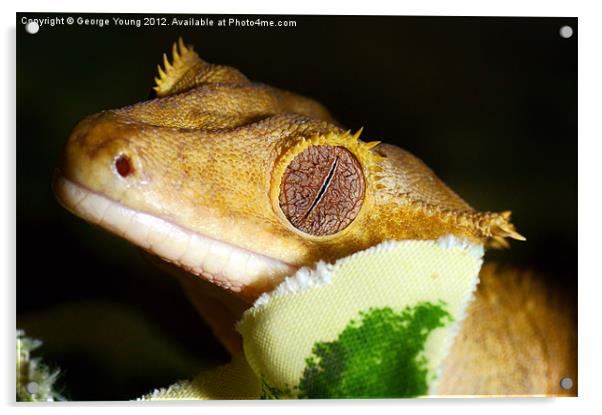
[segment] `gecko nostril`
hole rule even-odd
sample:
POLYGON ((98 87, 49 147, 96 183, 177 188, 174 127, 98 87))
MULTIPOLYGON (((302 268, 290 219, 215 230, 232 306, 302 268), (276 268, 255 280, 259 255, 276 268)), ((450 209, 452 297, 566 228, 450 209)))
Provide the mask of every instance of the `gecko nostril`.
POLYGON ((127 155, 123 154, 122 154, 116 158, 114 163, 116 171, 118 172, 120 176, 124 177, 124 178, 130 175, 133 171, 133 170, 130 159, 127 155))

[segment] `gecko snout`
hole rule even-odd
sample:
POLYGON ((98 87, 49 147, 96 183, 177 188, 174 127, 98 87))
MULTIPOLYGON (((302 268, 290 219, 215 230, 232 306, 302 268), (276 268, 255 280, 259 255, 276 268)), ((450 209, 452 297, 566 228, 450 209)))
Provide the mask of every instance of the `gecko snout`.
POLYGON ((87 117, 78 123, 71 132, 65 146, 59 169, 62 176, 86 188, 99 193, 121 192, 132 186, 136 186, 143 180, 141 160, 135 142, 141 132, 138 126, 126 121, 112 113, 107 111, 87 117))

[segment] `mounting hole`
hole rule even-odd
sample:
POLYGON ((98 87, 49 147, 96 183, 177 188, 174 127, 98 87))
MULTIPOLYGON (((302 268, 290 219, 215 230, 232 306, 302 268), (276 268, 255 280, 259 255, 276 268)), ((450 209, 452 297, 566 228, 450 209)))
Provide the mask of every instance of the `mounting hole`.
POLYGON ((561 379, 560 384, 560 385, 563 389, 568 390, 572 388, 573 386, 573 380, 569 377, 565 377, 561 379))
POLYGON ((567 39, 573 36, 573 30, 571 26, 565 25, 566 26, 562 26, 559 31, 561 37, 567 39))
POLYGON ((39 385, 35 382, 31 382, 26 385, 27 392, 33 395, 38 393, 39 389, 39 385))
POLYGON ((126 177, 130 175, 133 171, 132 165, 130 159, 127 155, 122 154, 123 155, 118 156, 114 163, 116 171, 117 171, 120 176, 125 178, 126 177))
POLYGON ((39 31, 40 27, 38 23, 34 21, 28 21, 30 22, 26 23, 25 28, 26 32, 30 34, 35 34, 39 31))

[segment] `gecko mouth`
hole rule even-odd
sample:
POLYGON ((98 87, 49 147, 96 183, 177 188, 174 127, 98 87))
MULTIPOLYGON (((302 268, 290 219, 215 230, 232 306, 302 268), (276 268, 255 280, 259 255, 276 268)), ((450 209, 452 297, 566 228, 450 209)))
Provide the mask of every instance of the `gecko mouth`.
POLYGON ((226 289, 239 293, 245 297, 253 297, 274 287, 287 276, 293 274, 297 268, 279 260, 215 239, 197 233, 167 220, 148 213, 137 211, 57 174, 54 179, 53 186, 56 197, 63 206, 76 215, 133 243, 148 252, 189 272, 226 289))

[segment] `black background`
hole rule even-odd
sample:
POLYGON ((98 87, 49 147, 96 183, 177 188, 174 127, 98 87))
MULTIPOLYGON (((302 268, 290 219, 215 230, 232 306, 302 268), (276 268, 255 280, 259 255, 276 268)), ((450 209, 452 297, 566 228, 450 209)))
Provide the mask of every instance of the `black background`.
MULTIPOLYGON (((577 283, 577 18, 360 17, 328 16, 236 16, 254 18, 296 20, 296 28, 220 27, 114 27, 46 26, 34 35, 26 34, 20 18, 48 17, 54 14, 25 13, 17 15, 17 326, 45 342, 40 355, 62 369, 61 386, 69 399, 129 399, 226 361, 227 356, 184 297, 176 283, 144 261, 134 247, 83 222, 62 209, 53 198, 50 185, 52 173, 70 129, 82 117, 101 110, 127 105, 148 98, 162 55, 180 35, 207 61, 235 66, 250 78, 316 98, 327 106, 339 121, 353 130, 364 127, 362 139, 395 143, 423 159, 447 184, 478 210, 512 210, 517 229, 529 239, 525 243, 513 242, 511 250, 487 252, 488 259, 538 271, 550 283, 560 286, 568 295, 575 296, 577 283), (575 33, 568 40, 559 36, 559 28, 569 24, 575 33)), ((72 13, 59 16, 112 17, 72 13)), ((216 20, 231 16, 203 15, 216 20)))

